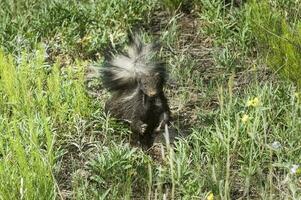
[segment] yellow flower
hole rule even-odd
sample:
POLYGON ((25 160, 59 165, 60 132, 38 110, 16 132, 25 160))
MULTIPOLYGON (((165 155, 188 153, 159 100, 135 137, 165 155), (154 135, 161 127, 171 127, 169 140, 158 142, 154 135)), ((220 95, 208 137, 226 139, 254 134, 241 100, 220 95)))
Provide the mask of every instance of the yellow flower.
POLYGON ((258 107, 260 104, 259 98, 257 97, 255 97, 255 98, 248 101, 247 104, 248 107, 252 106, 253 107, 258 107))
POLYGON ((211 192, 210 192, 207 197, 207 200, 214 200, 214 194, 211 192))
POLYGON ((249 120, 249 116, 246 114, 245 113, 242 117, 242 119, 241 119, 243 123, 247 123, 249 120))

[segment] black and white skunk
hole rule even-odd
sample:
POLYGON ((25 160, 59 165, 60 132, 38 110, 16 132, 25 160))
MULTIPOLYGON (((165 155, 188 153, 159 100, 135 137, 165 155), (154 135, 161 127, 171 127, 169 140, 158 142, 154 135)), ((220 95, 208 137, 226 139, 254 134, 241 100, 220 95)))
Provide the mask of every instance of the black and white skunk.
POLYGON ((106 102, 105 108, 106 112, 109 112, 113 117, 130 122, 132 133, 133 131, 133 142, 138 142, 144 147, 150 147, 152 144, 154 139, 154 135, 160 132, 160 130, 164 125, 169 123, 170 117, 170 111, 167 100, 164 94, 163 88, 165 84, 167 76, 167 72, 163 62, 156 60, 156 44, 143 44, 137 34, 134 35, 129 37, 129 45, 126 53, 120 53, 106 57, 101 73, 103 85, 112 95, 110 99, 106 102))

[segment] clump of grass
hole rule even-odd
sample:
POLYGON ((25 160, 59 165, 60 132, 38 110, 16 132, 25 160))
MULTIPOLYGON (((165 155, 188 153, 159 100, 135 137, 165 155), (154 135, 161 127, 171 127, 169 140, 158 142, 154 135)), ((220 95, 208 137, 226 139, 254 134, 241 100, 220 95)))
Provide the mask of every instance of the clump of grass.
POLYGON ((89 199, 100 198, 118 199, 122 198, 127 199, 147 197, 147 186, 149 178, 152 175, 148 168, 151 164, 150 158, 144 154, 141 150, 124 145, 118 145, 114 142, 111 146, 103 148, 96 158, 90 161, 88 165, 88 170, 91 176, 87 178, 86 182, 77 178, 77 177, 74 178, 75 192, 78 197, 83 195, 83 192, 77 188, 83 188, 89 199))
POLYGON ((83 77, 83 67, 78 63, 77 69, 68 67, 63 72, 60 68, 58 62, 52 66, 45 64, 45 50, 41 48, 33 54, 28 54, 24 53, 17 60, 1 51, 0 54, 0 144, 0 199, 21 199, 54 198, 60 194, 54 175, 54 169, 56 162, 55 142, 59 133, 63 133, 66 126, 72 126, 72 119, 76 116, 88 116, 90 112, 90 104, 85 92, 83 77))
POLYGON ((147 24, 150 12, 154 8, 155 2, 151 1, 112 1, 108 0, 86 1, 34 1, 29 3, 27 0, 15 1, 3 0, 0 4, 0 38, 0 42, 8 52, 14 52, 26 48, 33 48, 38 41, 46 41, 54 54, 67 54, 73 57, 84 57, 95 58, 97 53, 105 47, 108 42, 116 43, 117 37, 120 41, 124 41, 126 31, 136 24, 147 24))
POLYGON ((221 67, 229 71, 233 71, 237 72, 243 70, 248 57, 250 54, 251 40, 250 19, 248 15, 249 10, 248 7, 227 7, 224 0, 216 0, 212 1, 202 0, 200 3, 201 11, 199 15, 205 26, 201 28, 203 28, 203 32, 211 37, 214 42, 215 51, 214 53, 214 57, 217 67, 221 67))
POLYGON ((251 5, 252 13, 251 12, 252 20, 252 26, 253 32, 258 43, 261 48, 261 53, 266 55, 266 59, 269 66, 285 78, 292 81, 300 88, 301 86, 301 68, 300 70, 301 62, 300 58, 301 56, 301 26, 300 17, 301 9, 300 4, 296 1, 288 1, 284 2, 280 1, 276 1, 275 4, 269 4, 268 1, 254 1, 251 5))

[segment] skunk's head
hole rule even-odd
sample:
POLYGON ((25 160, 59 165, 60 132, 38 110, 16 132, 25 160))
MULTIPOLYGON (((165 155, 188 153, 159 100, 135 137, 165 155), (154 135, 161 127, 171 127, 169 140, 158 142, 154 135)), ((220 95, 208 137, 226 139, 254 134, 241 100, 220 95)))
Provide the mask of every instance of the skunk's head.
POLYGON ((162 75, 158 72, 151 72, 151 73, 143 75, 139 80, 139 85, 142 92, 149 97, 155 97, 159 95, 163 88, 164 80, 162 79, 162 75))

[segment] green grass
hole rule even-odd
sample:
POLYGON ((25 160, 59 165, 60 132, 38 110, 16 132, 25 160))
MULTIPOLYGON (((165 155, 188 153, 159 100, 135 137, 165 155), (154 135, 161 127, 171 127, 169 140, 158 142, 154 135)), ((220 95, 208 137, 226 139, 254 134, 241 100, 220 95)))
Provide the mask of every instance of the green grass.
POLYGON ((35 199, 40 196, 50 198, 54 198, 57 194, 57 183, 54 177, 54 168, 58 152, 55 144, 57 139, 63 137, 64 132, 68 126, 74 126, 74 123, 69 121, 78 116, 84 118, 91 112, 88 98, 85 94, 85 88, 83 84, 83 65, 78 65, 78 69, 67 67, 64 72, 59 70, 59 63, 55 63, 52 67, 45 63, 45 51, 40 49, 31 54, 24 53, 17 60, 1 51, 0 56, 0 75, 1 79, 0 86, 1 123, 0 130, 1 134, 0 147, 1 161, 0 180, 1 178, 0 191, 0 199, 17 199, 21 198, 30 199, 35 199))
POLYGON ((284 37, 297 43, 300 37, 299 29, 301 12, 295 1, 270 1, 269 5, 261 1, 252 1, 239 6, 219 0, 210 1, 206 0, 194 1, 189 7, 186 1, 66 1, 0 1, 0 129, 0 199, 211 199, 212 195, 217 199, 300 199, 301 155, 301 95, 295 79, 271 70, 265 66, 291 66, 290 74, 298 74, 299 51, 286 41, 284 37), (158 33, 163 44, 160 54, 166 61, 170 74, 166 92, 170 102, 173 118, 169 133, 178 136, 171 145, 159 141, 152 150, 146 151, 129 145, 131 134, 129 128, 104 113, 103 106, 109 94, 104 90, 98 80, 86 81, 86 73, 90 65, 100 64, 103 59, 102 51, 110 41, 117 47, 125 43, 127 30, 139 25, 148 31, 143 34, 146 40, 155 39, 158 33), (272 6, 273 12, 263 9, 261 18, 257 10, 261 4, 272 6), (271 37, 270 32, 278 28, 282 30, 280 37, 271 37), (187 8, 194 9, 190 15, 186 13, 187 8), (277 25, 278 18, 282 23, 277 25))
POLYGON ((0 2, 0 15, 1 19, 0 28, 1 32, 0 37, 0 41, 6 50, 13 52, 18 52, 25 48, 34 48, 36 41, 44 41, 49 47, 51 52, 55 57, 59 54, 66 54, 74 59, 79 57, 90 58, 95 58, 97 53, 105 47, 110 41, 116 44, 117 40, 124 39, 126 35, 126 31, 133 26, 142 25, 148 21, 150 10, 155 7, 153 1, 135 1, 129 2, 124 0, 120 1, 101 0, 95 1, 77 1, 73 0, 69 1, 65 0, 47 1, 39 1, 37 0, 30 2, 26 0, 16 1, 5 0, 0 2))
POLYGON ((266 55, 268 65, 284 77, 292 81, 300 88, 301 84, 300 58, 301 54, 301 25, 300 20, 301 7, 300 3, 292 1, 283 2, 281 1, 274 5, 270 5, 264 1, 255 1, 251 4, 252 12, 252 23, 254 31, 254 35, 258 38, 259 47, 266 49, 263 51, 266 55), (275 9, 279 12, 274 12, 275 9))

